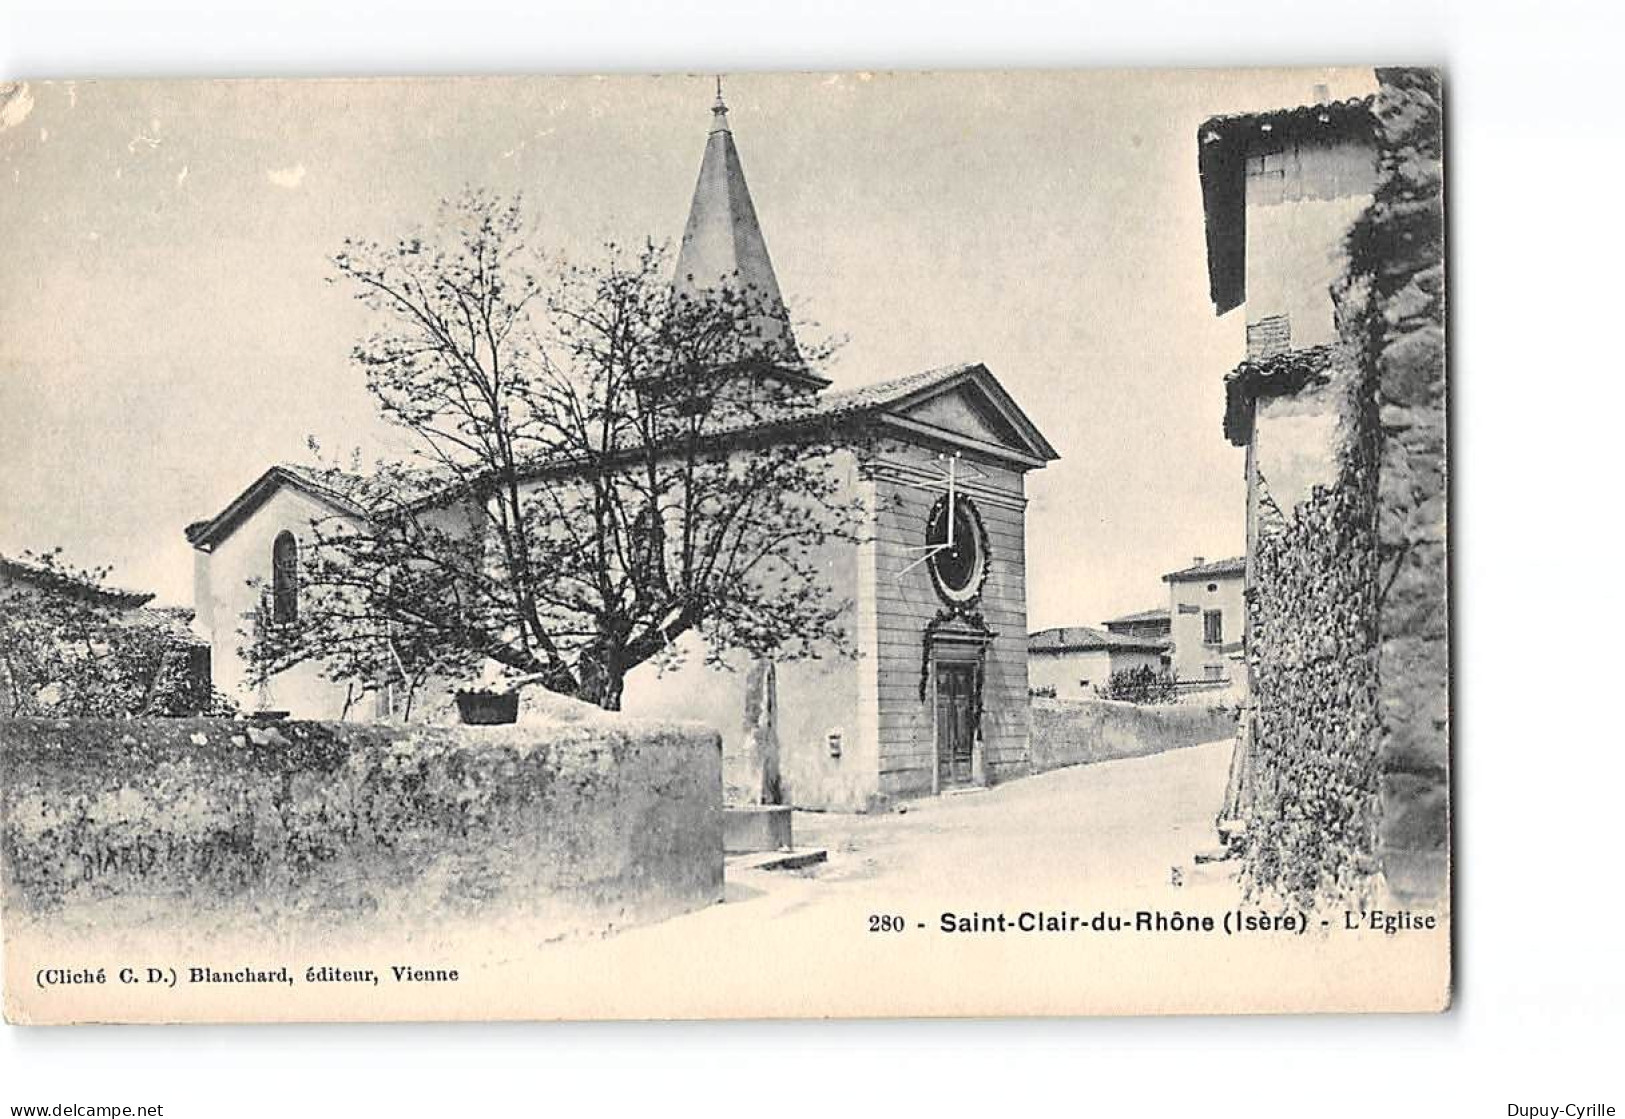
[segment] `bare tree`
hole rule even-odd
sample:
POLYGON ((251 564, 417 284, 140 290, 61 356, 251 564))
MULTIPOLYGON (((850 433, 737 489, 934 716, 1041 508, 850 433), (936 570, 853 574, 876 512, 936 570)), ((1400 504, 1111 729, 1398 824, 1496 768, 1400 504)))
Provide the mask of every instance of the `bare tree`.
POLYGON ((723 278, 697 295, 673 292, 668 251, 652 244, 631 252, 614 245, 591 267, 542 260, 528 246, 519 203, 473 193, 443 205, 436 231, 387 244, 349 241, 333 259, 337 276, 378 317, 378 327, 353 352, 383 417, 409 434, 413 453, 358 475, 329 468, 325 477, 364 513, 317 524, 302 556, 299 618, 256 625, 249 652, 264 675, 306 660, 359 687, 469 675, 494 662, 513 685, 533 683, 616 710, 627 671, 654 658, 678 659, 678 638, 696 632, 713 664, 731 649, 788 658, 851 650, 840 618, 845 604, 822 579, 819 558, 826 544, 855 540, 860 515, 813 397, 785 371, 803 360, 761 296, 723 278))

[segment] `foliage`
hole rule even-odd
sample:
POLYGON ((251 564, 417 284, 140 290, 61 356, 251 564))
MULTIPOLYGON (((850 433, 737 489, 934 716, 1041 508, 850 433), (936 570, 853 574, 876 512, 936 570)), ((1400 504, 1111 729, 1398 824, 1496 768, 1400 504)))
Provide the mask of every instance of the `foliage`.
POLYGON ((802 360, 761 295, 723 281, 694 295, 673 291, 669 253, 653 244, 631 253, 614 245, 591 267, 541 259, 529 246, 519 203, 474 193, 443 205, 437 229, 389 245, 349 240, 333 259, 337 277, 375 316, 377 327, 352 354, 381 415, 408 435, 412 451, 401 460, 377 463, 365 477, 326 467, 322 478, 366 514, 317 523, 301 555, 298 621, 255 625, 247 652, 262 678, 301 662, 319 663, 325 676, 369 690, 393 679, 412 691, 431 678, 470 678, 494 666, 509 688, 532 683, 616 709, 626 673, 644 662, 676 663, 679 638, 696 633, 711 664, 731 649, 788 658, 851 650, 841 619, 845 605, 822 581, 817 552, 831 541, 854 540, 861 510, 846 493, 827 434, 814 422, 816 401, 772 373, 802 360))
POLYGON ((1140 704, 1156 704, 1173 702, 1178 694, 1172 675, 1146 665, 1120 670, 1112 673, 1104 687, 1097 686, 1097 691, 1103 698, 1140 704))
POLYGON ((1375 559, 1369 530, 1373 497, 1366 445, 1358 442, 1345 462, 1339 484, 1297 507, 1284 525, 1259 541, 1255 564, 1260 592, 1253 597, 1252 643, 1249 650, 1256 676, 1255 801, 1249 817, 1245 880, 1251 892, 1278 895, 1307 910, 1323 904, 1347 904, 1360 897, 1374 868, 1376 801, 1375 559))
POLYGON ((107 568, 80 569, 64 562, 58 549, 41 554, 25 553, 12 574, 0 581, 0 697, 8 716, 82 716, 86 717, 173 716, 202 713, 229 714, 229 703, 189 671, 187 649, 156 613, 133 608, 141 600, 106 588, 107 568))
POLYGON ((1364 344, 1367 365, 1375 366, 1389 340, 1420 323, 1444 323, 1443 109, 1439 73, 1426 68, 1385 68, 1377 71, 1382 88, 1373 108, 1378 118, 1379 164, 1373 202, 1352 225, 1347 240, 1349 262, 1345 285, 1369 284, 1371 300, 1350 300, 1360 313, 1344 323, 1343 335, 1364 344), (1390 314, 1372 313, 1377 306, 1387 308, 1390 314))

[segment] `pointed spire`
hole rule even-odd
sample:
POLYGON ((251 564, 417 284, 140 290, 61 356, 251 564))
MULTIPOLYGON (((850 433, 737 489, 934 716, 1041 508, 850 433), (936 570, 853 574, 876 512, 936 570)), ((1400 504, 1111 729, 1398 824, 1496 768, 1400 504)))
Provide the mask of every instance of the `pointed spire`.
POLYGON ((716 76, 716 98, 712 108, 713 116, 712 132, 725 132, 729 131, 728 121, 726 116, 727 108, 723 98, 722 85, 722 78, 720 74, 716 76))
POLYGON ((674 287, 681 293, 693 294, 731 284, 750 292, 768 308, 758 319, 763 339, 783 345, 790 365, 801 366, 789 320, 730 128, 719 75, 712 123, 677 260, 674 287))

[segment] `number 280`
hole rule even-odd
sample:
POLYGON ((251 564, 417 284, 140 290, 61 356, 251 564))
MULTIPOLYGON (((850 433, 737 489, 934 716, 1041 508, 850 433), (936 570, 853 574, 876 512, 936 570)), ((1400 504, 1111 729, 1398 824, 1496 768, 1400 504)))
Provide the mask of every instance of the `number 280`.
POLYGON ((900 915, 884 914, 870 914, 869 919, 869 924, 868 928, 870 932, 902 932, 905 927, 905 921, 900 915))

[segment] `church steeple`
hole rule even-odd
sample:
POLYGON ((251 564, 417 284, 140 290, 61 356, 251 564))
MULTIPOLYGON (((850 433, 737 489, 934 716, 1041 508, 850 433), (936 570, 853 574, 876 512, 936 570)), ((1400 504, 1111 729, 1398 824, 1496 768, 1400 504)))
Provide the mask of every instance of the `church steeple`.
POLYGON ((674 286, 679 293, 697 294, 726 285, 736 285, 767 305, 756 324, 765 340, 783 349, 782 362, 791 378, 828 383, 804 370, 731 131, 719 76, 710 131, 676 263, 674 286))

